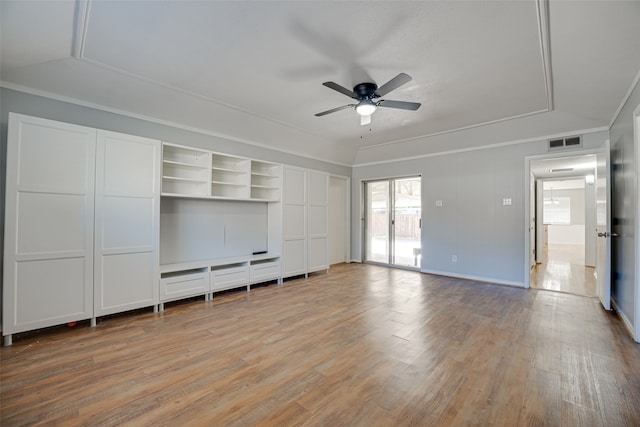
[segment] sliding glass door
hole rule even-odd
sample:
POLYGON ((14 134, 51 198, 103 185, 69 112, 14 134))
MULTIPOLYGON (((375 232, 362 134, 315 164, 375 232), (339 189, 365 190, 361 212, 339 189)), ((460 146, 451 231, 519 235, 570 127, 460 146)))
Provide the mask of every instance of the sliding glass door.
POLYGON ((409 177, 407 178, 393 178, 364 182, 365 209, 364 222, 364 261, 419 269, 421 256, 421 177, 409 177))

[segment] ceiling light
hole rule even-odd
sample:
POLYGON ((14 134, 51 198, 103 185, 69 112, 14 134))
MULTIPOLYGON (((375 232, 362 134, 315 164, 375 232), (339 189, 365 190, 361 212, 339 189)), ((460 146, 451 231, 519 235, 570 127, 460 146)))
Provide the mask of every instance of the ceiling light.
POLYGON ((362 100, 355 108, 357 113, 361 115, 362 116, 368 116, 375 112, 377 108, 377 105, 370 100, 362 100))

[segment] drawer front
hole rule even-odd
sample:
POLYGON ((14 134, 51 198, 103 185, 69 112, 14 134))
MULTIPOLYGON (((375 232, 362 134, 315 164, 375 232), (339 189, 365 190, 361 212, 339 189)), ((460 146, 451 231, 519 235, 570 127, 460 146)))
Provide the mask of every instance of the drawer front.
POLYGON ((160 301, 166 301, 204 294, 209 292, 209 280, 208 273, 192 274, 181 276, 166 278, 160 280, 160 301))
POLYGON ((262 281, 272 280, 280 277, 280 261, 276 262, 272 262, 268 263, 256 264, 251 266, 251 282, 256 283, 262 281))
POLYGON ((211 286, 211 290, 217 290, 228 289, 233 287, 246 285, 249 281, 249 271, 248 267, 245 266, 241 267, 226 268, 212 271, 210 280, 211 286))

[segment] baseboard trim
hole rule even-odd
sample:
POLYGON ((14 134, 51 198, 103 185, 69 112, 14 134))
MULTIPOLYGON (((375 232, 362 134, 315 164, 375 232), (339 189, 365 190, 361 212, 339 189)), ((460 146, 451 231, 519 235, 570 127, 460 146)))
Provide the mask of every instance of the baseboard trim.
POLYGON ((640 338, 635 336, 635 335, 633 326, 623 311, 619 310, 618 304, 616 302, 612 297, 611 301, 612 307, 613 307, 615 311, 622 320, 624 326, 627 331, 631 337, 635 342, 640 342, 638 338, 640 338))
POLYGON ((423 273, 432 274, 436 275, 456 278, 477 281, 487 283, 507 286, 520 288, 524 288, 524 283, 488 277, 469 275, 455 273, 443 271, 427 269, 422 269, 424 270, 419 270, 423 273))

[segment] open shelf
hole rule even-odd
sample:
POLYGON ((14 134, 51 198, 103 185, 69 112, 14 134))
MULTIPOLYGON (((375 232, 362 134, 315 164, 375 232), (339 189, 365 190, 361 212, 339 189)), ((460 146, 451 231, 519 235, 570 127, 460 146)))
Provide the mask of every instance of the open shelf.
POLYGON ((163 169, 162 192, 163 196, 180 197, 198 197, 216 199, 256 201, 263 202, 280 201, 281 164, 259 161, 241 157, 218 153, 165 143, 163 147, 163 169))

